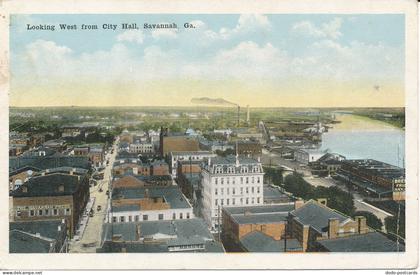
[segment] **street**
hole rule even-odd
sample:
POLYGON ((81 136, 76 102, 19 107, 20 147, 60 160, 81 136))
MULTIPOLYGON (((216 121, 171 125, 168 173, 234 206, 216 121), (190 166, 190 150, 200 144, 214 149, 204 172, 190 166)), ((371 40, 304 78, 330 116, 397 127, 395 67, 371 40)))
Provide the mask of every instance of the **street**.
POLYGON ((74 239, 70 242, 69 253, 95 253, 100 244, 102 231, 102 226, 106 218, 107 207, 108 203, 108 197, 106 194, 109 188, 109 183, 112 176, 112 169, 118 150, 118 140, 113 143, 113 153, 109 152, 105 157, 105 161, 109 158, 109 162, 106 166, 104 172, 104 178, 95 186, 90 187, 90 194, 91 198, 94 198, 94 203, 92 208, 94 212, 93 217, 89 217, 83 234, 78 241, 74 239), (98 206, 101 206, 101 211, 96 211, 98 206))

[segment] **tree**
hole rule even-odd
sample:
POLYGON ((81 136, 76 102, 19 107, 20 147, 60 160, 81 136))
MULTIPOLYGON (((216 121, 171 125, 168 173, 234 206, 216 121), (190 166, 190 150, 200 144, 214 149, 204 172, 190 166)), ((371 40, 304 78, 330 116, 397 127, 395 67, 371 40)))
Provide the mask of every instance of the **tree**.
POLYGON ((365 211, 358 211, 353 214, 353 218, 356 216, 362 216, 366 217, 366 221, 368 226, 374 229, 378 230, 382 230, 383 223, 382 222, 377 216, 372 213, 365 211))

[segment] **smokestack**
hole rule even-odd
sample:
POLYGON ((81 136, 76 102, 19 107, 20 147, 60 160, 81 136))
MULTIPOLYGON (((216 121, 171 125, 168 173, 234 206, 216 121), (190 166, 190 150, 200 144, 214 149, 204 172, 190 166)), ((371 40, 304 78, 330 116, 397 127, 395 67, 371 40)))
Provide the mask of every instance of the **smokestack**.
POLYGON ((237 109, 237 127, 239 127, 240 121, 240 107, 238 104, 237 109))
POLYGON ((249 105, 247 105, 247 115, 246 120, 249 125, 250 122, 250 116, 249 105))

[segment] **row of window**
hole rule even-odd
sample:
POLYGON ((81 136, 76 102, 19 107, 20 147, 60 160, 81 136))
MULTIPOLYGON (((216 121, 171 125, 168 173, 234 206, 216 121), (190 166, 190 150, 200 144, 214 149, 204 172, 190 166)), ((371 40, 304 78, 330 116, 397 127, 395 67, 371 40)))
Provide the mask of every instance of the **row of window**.
MULTIPOLYGON (((255 192, 259 194, 260 192, 260 187, 254 188, 256 187, 250 187, 252 188, 246 187, 245 189, 245 193, 248 194, 251 189, 251 193, 254 194, 255 192)), ((231 189, 228 187, 226 187, 226 194, 229 195, 230 195, 230 190, 232 190, 232 194, 235 195, 236 193, 236 188, 232 187, 231 189)), ((242 195, 244 192, 244 188, 242 187, 240 187, 240 194, 242 195)), ((224 195, 224 188, 220 188, 220 194, 223 195, 224 195)), ((218 195, 219 193, 219 192, 218 188, 215 188, 215 195, 218 195)))
MULTIPOLYGON (((251 168, 251 172, 254 173, 260 173, 261 171, 260 167, 258 166, 254 166, 251 168)), ((221 166, 216 166, 215 169, 215 173, 218 174, 223 173, 223 167, 221 166)), ((231 173, 231 174, 235 173, 235 166, 230 166, 228 167, 227 168, 227 173, 231 173)), ((240 173, 248 173, 249 171, 248 167, 246 166, 242 166, 240 170, 240 173)))
MULTIPOLYGON (((245 201, 245 205, 247 205, 250 203, 255 205, 255 200, 257 204, 261 203, 260 202, 260 197, 258 197, 257 196, 256 201, 254 197, 250 198, 252 199, 246 198, 245 199, 245 200, 242 198, 239 199, 239 205, 244 205, 244 201, 245 201)), ((234 198, 230 199, 226 199, 226 205, 236 205, 236 199, 234 198)), ((220 206, 224 206, 225 199, 220 199, 220 206)), ((218 206, 219 206, 219 199, 215 199, 215 205, 218 206)))
MULTIPOLYGON (((240 183, 242 184, 245 182, 247 184, 251 182, 252 183, 260 183, 261 180, 260 177, 240 177, 240 183)), ((231 177, 224 178, 216 178, 218 177, 214 178, 214 183, 217 184, 219 183, 219 179, 220 179, 220 184, 224 184, 226 181, 226 184, 231 184, 229 183, 235 184, 235 177, 229 178, 231 177), (232 181, 229 180, 232 179, 232 181)))
MULTIPOLYGON (((58 216, 59 214, 59 210, 57 209, 40 209, 36 210, 29 210, 28 214, 29 214, 30 217, 37 216, 58 216)), ((70 208, 68 208, 64 210, 64 215, 70 215, 71 211, 70 208)), ((21 217, 22 213, 22 211, 18 211, 20 210, 16 211, 16 215, 17 217, 21 217)))
MULTIPOLYGON (((139 222, 140 220, 140 215, 136 215, 132 216, 131 215, 126 218, 125 216, 115 217, 112 218, 112 221, 115 222, 134 222, 132 221, 139 222)), ((142 221, 148 221, 149 219, 149 215, 145 214, 146 215, 142 215, 142 221)), ((164 218, 164 214, 158 214, 158 220, 163 220, 164 218)), ((185 216, 186 219, 190 219, 190 214, 188 211, 185 216)), ((179 219, 183 219, 184 217, 183 213, 179 213, 179 219)), ((172 218, 174 221, 176 218, 176 213, 173 213, 172 218)))

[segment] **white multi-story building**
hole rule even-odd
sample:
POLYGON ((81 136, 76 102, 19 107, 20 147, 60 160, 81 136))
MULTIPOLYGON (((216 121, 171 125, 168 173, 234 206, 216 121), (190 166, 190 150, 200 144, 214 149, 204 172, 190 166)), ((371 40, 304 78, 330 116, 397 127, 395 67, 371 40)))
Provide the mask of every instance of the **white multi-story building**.
POLYGON ((132 153, 150 154, 154 153, 154 147, 153 143, 133 143, 129 145, 129 152, 132 153))
POLYGON ((326 154, 326 152, 315 149, 299 149, 294 152, 294 159, 298 162, 307 165, 312 162, 314 162, 326 154))
POLYGON ((264 172, 260 161, 252 158, 233 156, 226 157, 216 157, 211 159, 203 166, 202 171, 203 216, 212 231, 217 231, 221 222, 221 211, 222 207, 248 206, 263 205, 263 182, 264 172))
POLYGON ((170 155, 170 171, 172 176, 175 177, 177 176, 177 163, 179 160, 183 161, 187 160, 196 161, 202 161, 205 159, 211 158, 216 156, 216 154, 208 151, 187 151, 183 152, 171 152, 170 155))

